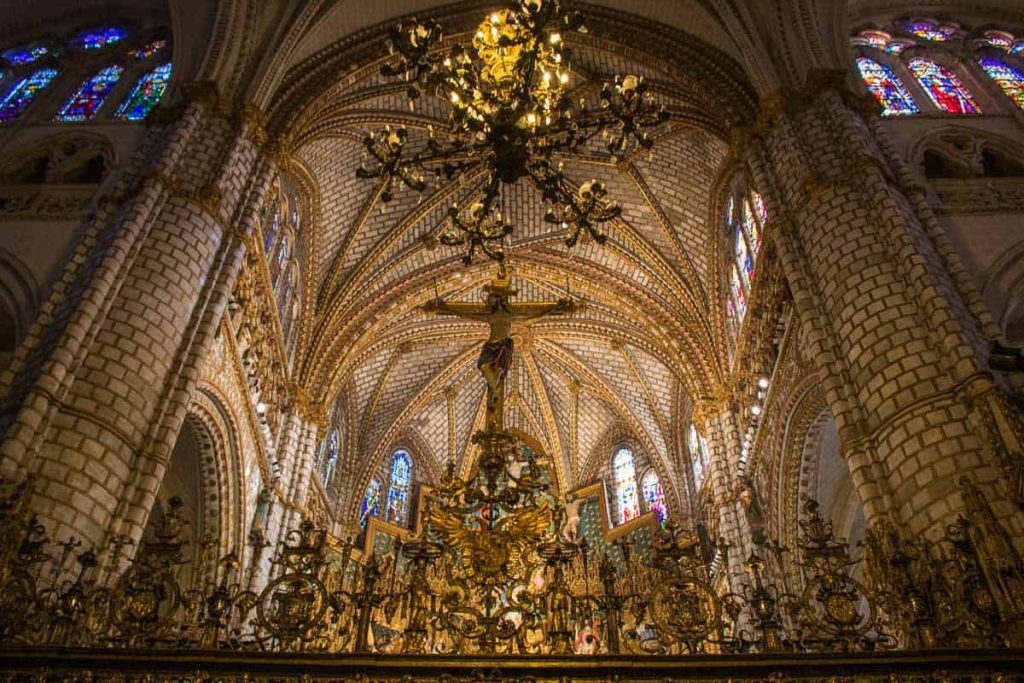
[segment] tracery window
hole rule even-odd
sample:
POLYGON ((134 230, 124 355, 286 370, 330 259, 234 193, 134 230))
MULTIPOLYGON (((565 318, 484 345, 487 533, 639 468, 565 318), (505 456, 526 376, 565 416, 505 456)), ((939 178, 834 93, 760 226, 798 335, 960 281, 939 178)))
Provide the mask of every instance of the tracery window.
POLYGON ((695 426, 691 423, 688 436, 688 447, 694 479, 694 488, 699 491, 710 467, 710 461, 707 446, 704 439, 697 430, 695 426))
POLYGON ((658 518, 659 524, 664 525, 667 518, 667 510, 663 490, 658 475, 653 469, 649 469, 644 475, 641 480, 641 491, 644 503, 645 512, 655 512, 658 518))
POLYGON ((361 504, 359 518, 359 527, 365 529, 371 516, 378 516, 379 512, 382 485, 379 480, 374 477, 370 482, 361 504))
POLYGON ((412 477, 412 460, 409 454, 403 450, 396 450, 392 456, 390 472, 387 505, 387 521, 400 526, 408 525, 409 501, 412 477))
POLYGON ((33 101, 40 91, 48 87, 58 73, 56 69, 50 68, 44 68, 36 71, 29 76, 17 82, 0 102, 0 123, 10 122, 19 116, 26 107, 33 101))
POLYGON ((981 109, 970 93, 962 84, 955 74, 943 66, 931 60, 922 58, 910 59, 907 65, 936 106, 945 113, 958 114, 976 114, 981 113, 981 109))
POLYGON ((114 26, 91 30, 86 30, 79 33, 74 42, 75 46, 83 48, 87 50, 98 50, 120 42, 126 38, 127 34, 123 28, 114 26))
POLYGON ((633 450, 623 445, 616 451, 613 461, 613 474, 614 496, 616 505, 617 521, 620 524, 635 518, 640 514, 637 490, 636 471, 633 450))
POLYGON ((856 61, 860 73, 869 91, 883 108, 882 116, 906 115, 919 113, 919 109, 912 97, 890 68, 875 61, 861 56, 856 61))
MULTIPOLYGON (((928 19, 894 22, 890 31, 868 27, 850 38, 858 53, 855 63, 868 90, 882 106, 882 116, 902 116, 922 113, 924 107, 933 112, 955 115, 976 115, 984 113, 982 106, 967 84, 984 79, 992 80, 1017 108, 1024 109, 1024 40, 1003 29, 989 29, 971 32, 953 23, 941 23, 928 19), (907 86, 908 82, 919 86, 926 96, 916 101, 907 86)), ((985 104, 985 110, 1004 108, 994 100, 985 104)))
POLYGON ((124 70, 122 66, 112 65, 104 68, 98 73, 81 84, 78 89, 62 107, 56 116, 56 120, 66 122, 86 121, 92 118, 121 77, 124 70))
POLYGON ((145 73, 140 71, 149 60, 168 51, 170 41, 152 34, 137 42, 129 44, 129 30, 121 26, 107 26, 81 31, 63 46, 49 38, 0 50, 0 80, 15 82, 3 95, 0 122, 7 122, 19 117, 40 91, 58 81, 65 63, 74 63, 73 72, 82 69, 95 74, 85 81, 66 82, 62 79, 56 84, 68 91, 61 95, 63 105, 55 112, 51 110, 38 117, 66 123, 84 122, 94 119, 110 96, 121 91, 120 83, 127 78, 137 80, 127 95, 112 112, 114 118, 126 121, 140 121, 146 118, 164 95, 170 82, 172 68, 170 63, 161 64, 145 73), (45 68, 30 72, 26 71, 45 57, 50 61, 45 68))
POLYGON ((48 47, 37 43, 30 46, 11 48, 0 53, 1 57, 13 66, 19 66, 32 63, 49 53, 48 47))
POLYGON ((764 225, 767 218, 767 212, 761 195, 747 188, 741 183, 734 183, 733 188, 726 198, 725 223, 730 238, 731 248, 726 267, 728 283, 725 295, 725 304, 727 324, 730 337, 735 338, 746 314, 752 287, 756 279, 756 263, 761 248, 764 225))
POLYGON ((145 120, 162 98, 165 93, 172 74, 172 66, 169 62, 157 67, 140 78, 129 95, 117 111, 116 118, 125 121, 140 121, 145 120))
MULTIPOLYGON (((979 63, 981 67, 989 77, 997 83, 1002 90, 1019 108, 1024 109, 1024 74, 1019 70, 1002 62, 991 59, 981 59, 979 63)), ((1024 48, 1024 41, 1020 45, 1024 48)))

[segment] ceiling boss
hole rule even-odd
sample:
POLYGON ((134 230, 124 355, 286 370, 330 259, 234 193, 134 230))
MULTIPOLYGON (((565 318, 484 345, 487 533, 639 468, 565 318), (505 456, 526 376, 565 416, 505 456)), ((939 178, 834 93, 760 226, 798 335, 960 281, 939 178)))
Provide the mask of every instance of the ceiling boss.
POLYGON ((449 127, 442 132, 429 128, 424 140, 415 138, 406 127, 388 127, 363 139, 370 160, 357 169, 358 178, 381 178, 380 199, 388 202, 396 184, 424 193, 429 178, 452 180, 464 172, 484 171, 484 182, 477 196, 466 209, 452 204, 439 241, 465 249, 464 262, 470 264, 478 250, 493 261, 504 261, 504 239, 514 233, 500 206, 501 186, 528 179, 540 190, 547 205, 545 221, 565 232, 567 246, 573 246, 584 236, 605 243, 600 226, 622 214, 600 180, 592 179, 577 187, 563 175, 562 160, 600 136, 613 160, 618 160, 634 149, 651 149, 653 141, 649 131, 668 120, 668 113, 654 101, 642 76, 617 76, 599 90, 597 107, 588 107, 586 92, 571 92, 570 50, 565 46, 564 33, 586 31, 581 15, 563 11, 556 0, 519 0, 506 9, 491 13, 478 27, 469 45, 455 44, 446 51, 439 48, 443 30, 435 21, 415 21, 391 29, 391 47, 399 60, 381 66, 382 75, 407 79, 411 104, 426 92, 450 103, 449 127))

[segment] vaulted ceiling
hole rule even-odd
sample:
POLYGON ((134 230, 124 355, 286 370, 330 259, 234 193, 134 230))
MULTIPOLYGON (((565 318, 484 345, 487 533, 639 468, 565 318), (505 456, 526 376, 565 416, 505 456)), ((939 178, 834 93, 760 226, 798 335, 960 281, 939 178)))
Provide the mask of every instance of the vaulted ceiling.
MULTIPOLYGON (((711 193, 727 156, 721 96, 689 78, 674 64, 615 42, 604 31, 573 37, 572 83, 576 96, 594 98, 602 83, 621 73, 646 75, 657 98, 674 114, 670 123, 659 130, 655 148, 614 164, 600 144, 563 160, 567 177, 577 185, 593 177, 603 179, 624 213, 608 227, 609 239, 604 247, 590 241, 567 249, 564 234, 543 221, 544 203, 538 191, 525 181, 503 187, 502 209, 516 230, 506 251, 520 301, 553 301, 569 293, 585 304, 574 314, 515 325, 516 356, 508 381, 507 424, 535 438, 550 458, 563 491, 581 485, 595 470, 596 445, 610 432, 628 433, 658 468, 669 498, 683 505, 686 487, 675 466, 687 397, 719 384, 722 372, 714 262, 717 239, 708 222, 711 193)), ((470 437, 482 422, 483 383, 474 363, 487 325, 424 313, 418 307, 437 294, 453 300, 477 301, 495 269, 483 260, 464 268, 460 251, 436 243, 451 200, 466 202, 478 194, 483 179, 472 169, 450 182, 436 181, 423 195, 400 188, 389 203, 381 202, 378 182, 356 179, 354 171, 363 159, 363 136, 388 124, 407 125, 413 137, 426 136, 427 125, 445 129, 448 104, 426 95, 411 109, 403 85, 380 77, 379 64, 388 54, 378 46, 368 59, 365 46, 351 47, 362 58, 293 113, 282 136, 294 162, 313 180, 316 198, 316 241, 309 274, 316 301, 315 323, 299 379, 317 396, 346 396, 351 489, 358 492, 396 444, 413 444, 441 470, 448 459, 469 467, 470 437)), ((467 13, 455 18, 467 30, 483 14, 467 13)), ((738 110, 749 95, 740 90, 738 110)))

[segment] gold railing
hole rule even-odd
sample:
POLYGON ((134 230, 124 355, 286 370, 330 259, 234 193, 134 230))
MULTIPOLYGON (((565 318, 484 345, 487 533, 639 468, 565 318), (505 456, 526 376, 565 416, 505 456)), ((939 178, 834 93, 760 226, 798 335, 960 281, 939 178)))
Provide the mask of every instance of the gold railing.
POLYGON ((126 680, 186 680, 182 675, 199 670, 192 680, 242 680, 246 674, 278 681, 304 673, 330 681, 374 672, 370 680, 599 680, 610 675, 650 680, 1018 680, 1024 636, 1024 571, 1012 543, 976 487, 962 479, 965 511, 939 544, 905 540, 890 526, 869 532, 863 561, 854 559, 811 500, 804 505, 800 547, 791 552, 771 545, 772 567, 756 554, 747 559, 748 579, 727 593, 714 589, 694 536, 668 522, 643 555, 621 542, 598 553, 568 531, 564 508, 550 495, 538 464, 518 451, 511 437, 494 433, 483 440, 478 472, 464 481, 449 473, 430 496, 420 536, 401 542, 389 556, 361 558, 352 545, 330 545, 326 532, 307 522, 289 534, 274 557, 269 582, 257 592, 241 587, 236 556, 223 557, 214 572, 192 567, 190 586, 178 582, 189 542, 175 501, 123 572, 123 542, 108 550, 83 549, 73 538, 54 544, 28 509, 31 481, 4 486, 0 501, 0 666, 16 680, 86 680, 124 674, 126 680), (789 573, 780 569, 779 558, 788 554, 789 573), (860 563, 864 580, 851 570, 860 563))

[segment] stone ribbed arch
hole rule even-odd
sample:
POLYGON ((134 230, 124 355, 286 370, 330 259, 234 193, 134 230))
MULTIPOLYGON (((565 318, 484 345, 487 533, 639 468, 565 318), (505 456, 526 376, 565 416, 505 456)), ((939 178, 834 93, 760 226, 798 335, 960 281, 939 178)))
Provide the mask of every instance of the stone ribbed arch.
MULTIPOLYGON (((695 37, 622 11, 579 3, 571 3, 585 12, 592 40, 598 41, 613 36, 616 49, 634 58, 674 65, 679 75, 679 64, 692 67, 680 75, 692 81, 696 89, 706 93, 706 106, 732 121, 751 120, 756 99, 741 66, 730 57, 695 37)), ((267 107, 269 114, 269 130, 275 135, 285 134, 296 119, 296 111, 303 111, 338 80, 338 74, 346 73, 348 65, 374 62, 386 56, 386 31, 396 21, 390 21, 382 26, 373 26, 348 36, 291 68, 281 78, 282 87, 259 98, 259 105, 267 107)), ((470 0, 431 10, 430 16, 441 23, 451 36, 474 29, 488 5, 470 0)))

